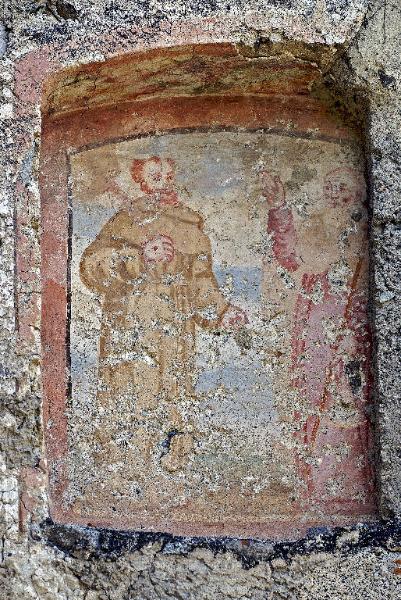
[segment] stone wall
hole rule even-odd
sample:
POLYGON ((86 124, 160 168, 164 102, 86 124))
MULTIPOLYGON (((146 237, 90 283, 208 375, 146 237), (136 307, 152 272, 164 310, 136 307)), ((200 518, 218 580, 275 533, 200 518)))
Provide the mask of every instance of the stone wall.
MULTIPOLYGON (((5 2, 2 9, 3 26, 0 31, 2 102, 0 110, 2 150, 1 223, 1 355, 0 380, 2 397, 0 489, 2 496, 0 589, 4 598, 110 599, 175 598, 398 598, 401 587, 401 455, 400 451, 401 383, 398 365, 400 345, 399 272, 400 245, 399 184, 400 100, 400 10, 396 2, 230 2, 132 2, 72 2, 5 2), (43 420, 41 342, 50 323, 44 319, 41 332, 41 255, 40 176, 46 156, 40 156, 42 116, 58 99, 53 93, 64 70, 134 52, 196 44, 231 44, 250 62, 266 58, 300 60, 319 72, 308 92, 363 131, 369 211, 370 266, 370 316, 374 332, 374 386, 375 462, 378 484, 379 516, 372 521, 332 528, 320 526, 291 541, 276 534, 274 541, 228 537, 180 537, 165 533, 115 531, 82 525, 63 525, 49 517, 48 464, 44 441, 50 424, 43 420)), ((62 172, 54 173, 54 194, 62 183, 62 172)), ((80 108, 88 109, 89 92, 80 108)))

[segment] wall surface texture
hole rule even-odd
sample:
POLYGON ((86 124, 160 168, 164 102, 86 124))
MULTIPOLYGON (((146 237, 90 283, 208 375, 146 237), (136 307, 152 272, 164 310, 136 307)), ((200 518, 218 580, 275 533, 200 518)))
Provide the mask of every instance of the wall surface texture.
POLYGON ((256 599, 400 599, 401 595, 401 467, 400 280, 401 6, 397 0, 162 1, 138 0, 3 0, 0 11, 1 146, 0 227, 0 598, 5 600, 256 599), (142 298, 128 316, 148 345, 160 349, 158 378, 153 378, 153 357, 133 355, 115 298, 128 302, 128 292, 142 298), (135 412, 137 438, 120 438, 119 409, 126 413, 122 385, 140 382, 146 419, 135 412), (92 273, 121 258, 127 218, 141 246, 124 255, 109 305, 102 304, 112 285, 92 273), (192 284, 200 313, 195 318, 193 305, 182 322, 142 285, 144 277, 183 309, 192 284), (169 186, 151 197, 164 198, 164 211, 149 205, 149 170, 156 164, 169 186), (203 403, 194 415, 175 385, 179 378, 203 403), (317 397, 315 413, 290 403, 301 394, 317 397), (305 324, 290 341, 287 316, 296 314, 305 324), (357 274, 348 297, 340 265, 357 274), (301 275, 299 256, 315 274, 312 284, 301 275), (96 407, 96 359, 100 362, 100 413, 96 407), (113 347, 132 355, 120 369, 113 347), (361 297, 357 321, 350 316, 355 296, 361 297), (133 210, 126 198, 144 193, 133 210), (311 212, 302 198, 319 198, 311 212), (344 333, 329 328, 341 317, 344 333), (343 368, 349 387, 330 364, 343 368), (211 296, 220 316, 208 314, 211 296), (293 428, 294 420, 303 424, 304 438, 293 428), (134 220, 144 202, 145 221, 134 220), (174 350, 174 332, 185 344, 174 350), (184 285, 176 283, 182 274, 190 272, 184 285), (339 438, 345 453, 334 454, 339 438), (126 448, 137 448, 136 463, 126 448), (181 266, 190 253, 196 262, 181 266), (325 297, 326 313, 316 308, 325 297), (319 379, 319 364, 329 377, 319 379), (294 464, 294 447, 301 458, 294 464))

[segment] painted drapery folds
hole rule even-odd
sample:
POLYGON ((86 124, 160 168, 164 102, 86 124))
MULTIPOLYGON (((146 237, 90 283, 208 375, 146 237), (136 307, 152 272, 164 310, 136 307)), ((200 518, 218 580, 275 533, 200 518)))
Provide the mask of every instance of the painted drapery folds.
POLYGON ((71 212, 70 357, 71 395, 68 418, 69 480, 63 500, 78 520, 121 525, 126 514, 135 514, 136 526, 161 528, 170 523, 191 523, 191 530, 247 534, 250 520, 263 532, 292 522, 318 523, 323 515, 367 516, 374 510, 370 461, 370 335, 367 316, 367 217, 361 157, 355 144, 262 131, 198 131, 194 130, 105 142, 70 155, 70 206, 71 212))
POLYGON ((195 393, 193 387, 196 326, 209 328, 227 325, 237 327, 246 319, 244 314, 230 305, 221 293, 212 269, 212 254, 210 241, 203 231, 203 219, 198 213, 181 204, 171 182, 174 168, 172 160, 151 157, 146 160, 133 160, 132 175, 147 195, 141 198, 127 198, 127 204, 106 223, 96 238, 84 252, 80 267, 81 279, 89 289, 101 294, 103 298, 99 356, 98 410, 103 412, 102 424, 98 431, 99 442, 104 448, 106 462, 114 455, 120 445, 127 446, 130 439, 137 441, 131 450, 148 463, 157 447, 162 448, 162 465, 172 472, 183 466, 183 460, 192 448, 194 427, 179 409, 180 402, 194 401, 195 393), (164 422, 152 427, 152 411, 164 408, 164 422), (120 436, 128 421, 129 425, 125 438, 120 436))

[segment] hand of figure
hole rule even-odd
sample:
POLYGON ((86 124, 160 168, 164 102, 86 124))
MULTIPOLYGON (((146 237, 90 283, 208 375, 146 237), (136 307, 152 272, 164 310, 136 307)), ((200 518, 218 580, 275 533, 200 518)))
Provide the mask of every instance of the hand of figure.
POLYGON ((285 196, 284 187, 282 182, 279 176, 272 174, 267 171, 260 171, 260 178, 262 186, 262 193, 271 207, 275 207, 280 206, 285 203, 285 196))
POLYGON ((140 268, 139 264, 139 260, 137 248, 127 248, 120 251, 119 254, 119 260, 117 266, 117 273, 120 278, 126 283, 131 281, 139 276, 140 268))
POLYGON ((248 318, 243 310, 235 306, 231 305, 228 309, 224 314, 222 318, 221 324, 225 329, 234 330, 240 329, 242 327, 248 322, 248 318))
POLYGON ((174 247, 172 239, 168 236, 162 235, 158 235, 146 241, 143 247, 142 251, 145 262, 171 262, 174 257, 174 247))
POLYGON ((108 183, 107 188, 106 186, 105 191, 110 193, 113 196, 120 201, 123 206, 128 206, 132 203, 132 198, 123 190, 116 179, 112 178, 108 183))
POLYGON ((338 347, 337 352, 338 356, 342 356, 344 358, 350 359, 358 357, 358 345, 356 340, 355 335, 351 330, 345 333, 341 332, 339 341, 337 343, 338 347))

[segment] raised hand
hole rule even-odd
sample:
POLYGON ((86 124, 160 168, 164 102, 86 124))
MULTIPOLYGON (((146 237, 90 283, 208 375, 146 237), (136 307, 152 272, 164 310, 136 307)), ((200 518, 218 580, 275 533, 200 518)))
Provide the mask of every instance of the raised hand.
POLYGON ((229 330, 235 330, 239 329, 248 323, 248 319, 244 311, 238 307, 231 305, 230 306, 223 316, 221 322, 222 327, 229 330))
POLYGON ((145 262, 150 263, 158 262, 159 263, 170 262, 173 260, 175 252, 173 242, 169 236, 163 235, 157 235, 145 242, 142 248, 142 252, 145 262))
POLYGON ((262 187, 262 194, 266 199, 268 203, 271 207, 276 207, 280 206, 285 203, 285 193, 283 184, 279 176, 272 174, 267 171, 261 171, 259 175, 262 187))

